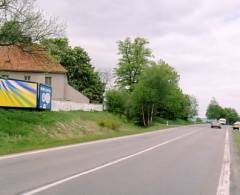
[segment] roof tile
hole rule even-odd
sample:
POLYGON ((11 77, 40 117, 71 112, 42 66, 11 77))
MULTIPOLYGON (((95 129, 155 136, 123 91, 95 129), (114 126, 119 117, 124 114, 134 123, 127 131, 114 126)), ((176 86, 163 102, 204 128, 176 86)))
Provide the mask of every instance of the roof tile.
POLYGON ((0 47, 0 71, 6 71, 27 72, 36 72, 57 73, 65 73, 67 72, 65 68, 61 65, 55 62, 49 58, 48 54, 38 47, 32 47, 35 48, 30 51, 32 52, 28 51, 28 52, 16 46, 4 46, 0 47))

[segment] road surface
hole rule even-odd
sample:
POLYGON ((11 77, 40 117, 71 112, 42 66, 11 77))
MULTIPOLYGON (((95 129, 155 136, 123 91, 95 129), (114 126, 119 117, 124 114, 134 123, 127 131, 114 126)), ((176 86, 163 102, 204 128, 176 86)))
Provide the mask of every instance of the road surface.
POLYGON ((215 195, 217 191, 223 160, 226 129, 212 129, 205 125, 191 126, 174 128, 140 135, 114 139, 84 144, 41 152, 31 153, 23 155, 0 157, 0 195, 23 194, 34 194, 59 195, 64 194, 75 195, 215 195))

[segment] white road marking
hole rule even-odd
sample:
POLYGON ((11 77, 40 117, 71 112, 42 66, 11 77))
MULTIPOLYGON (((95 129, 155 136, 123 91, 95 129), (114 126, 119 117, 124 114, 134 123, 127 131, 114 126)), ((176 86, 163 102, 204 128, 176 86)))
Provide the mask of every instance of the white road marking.
POLYGON ((110 142, 118 140, 126 139, 132 137, 138 137, 147 135, 152 134, 162 133, 173 130, 180 127, 176 127, 172 128, 165 129, 149 132, 148 132, 132 135, 124 136, 112 138, 102 139, 104 140, 90 141, 85 143, 66 145, 68 146, 62 146, 46 149, 37 150, 33 151, 16 154, 7 155, 3 156, 0 156, 0 160, 6 160, 14 158, 23 157, 36 154, 44 153, 48 152, 52 152, 62 150, 69 149, 82 146, 89 145, 93 144, 110 142))
POLYGON ((223 162, 222 166, 221 173, 219 181, 219 183, 217 191, 217 195, 229 195, 230 193, 230 154, 229 137, 229 131, 227 127, 226 132, 225 140, 224 153, 223 162))
POLYGON ((200 131, 194 131, 181 136, 179 136, 164 142, 148 148, 133 154, 116 160, 102 165, 86 171, 79 173, 74 175, 57 181, 49 184, 32 190, 24 193, 21 195, 33 195, 40 192, 44 191, 48 189, 64 183, 82 176, 92 173, 97 171, 108 167, 119 163, 140 155, 147 152, 151 151, 157 148, 175 141, 179 140, 196 133, 200 131))

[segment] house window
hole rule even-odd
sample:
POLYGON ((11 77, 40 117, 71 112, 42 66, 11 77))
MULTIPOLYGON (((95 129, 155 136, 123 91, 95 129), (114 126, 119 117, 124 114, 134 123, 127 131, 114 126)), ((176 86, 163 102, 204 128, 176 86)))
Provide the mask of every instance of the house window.
POLYGON ((8 79, 9 77, 9 75, 1 75, 2 78, 8 79))
POLYGON ((31 76, 24 76, 24 80, 26 81, 30 81, 31 80, 31 76))
POLYGON ((45 77, 45 84, 49 86, 53 85, 52 84, 52 77, 45 77))

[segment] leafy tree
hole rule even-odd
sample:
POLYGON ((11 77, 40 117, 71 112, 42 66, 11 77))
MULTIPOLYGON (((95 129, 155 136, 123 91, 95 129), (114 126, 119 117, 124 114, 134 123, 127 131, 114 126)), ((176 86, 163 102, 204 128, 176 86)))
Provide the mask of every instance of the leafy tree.
POLYGON ((176 87, 179 77, 175 70, 167 64, 158 64, 154 63, 151 67, 146 68, 140 77, 139 82, 135 87, 131 95, 131 102, 130 115, 135 118, 144 126, 149 126, 153 119, 162 102, 166 101, 166 98, 170 91, 176 87))
POLYGON ((19 23, 15 21, 10 21, 10 22, 3 23, 5 24, 0 28, 0 44, 6 44, 13 45, 19 43, 26 44, 30 42, 31 42, 31 37, 26 37, 23 33, 21 29, 21 27, 19 23))
POLYGON ((76 89, 81 92, 85 95, 90 98, 91 102, 100 103, 103 101, 103 97, 104 89, 105 88, 104 84, 101 80, 97 72, 95 72, 94 68, 90 62, 91 60, 86 51, 82 47, 77 47, 71 48, 68 43, 67 39, 58 38, 56 39, 46 39, 41 42, 41 44, 45 50, 49 52, 57 61, 65 67, 68 72, 67 75, 69 83, 72 86, 76 89))
MULTIPOLYGON (((142 38, 137 38, 132 41, 129 37, 123 41, 119 41, 119 52, 120 56, 118 67, 115 71, 116 75, 116 81, 121 91, 127 91, 130 97, 130 102, 128 102, 124 112, 127 116, 143 126, 149 126, 153 120, 153 116, 157 116, 170 119, 187 119, 196 115, 198 106, 196 98, 184 94, 178 85, 179 80, 179 76, 175 70, 175 69, 170 66, 162 60, 156 63, 151 60, 153 56, 151 51, 147 46, 148 42, 142 38)), ((117 98, 121 103, 121 97, 117 98)))
POLYGON ((207 109, 206 115, 208 118, 209 119, 218 119, 222 117, 224 117, 225 113, 224 114, 224 109, 219 105, 215 98, 213 98, 210 102, 210 103, 207 109))
POLYGON ((118 90, 108 90, 106 94, 106 103, 107 109, 110 113, 111 112, 122 115, 126 114, 128 102, 128 98, 129 94, 127 92, 118 90))
POLYGON ((41 11, 37 10, 34 5, 35 0, 0 0, 0 46, 7 46, 14 45, 21 46, 30 44, 41 41, 45 38, 61 35, 63 34, 65 28, 64 25, 60 24, 56 18, 45 19, 41 11))
POLYGON ((225 120, 227 120, 229 124, 233 124, 235 122, 239 120, 239 116, 237 111, 235 109, 231 108, 224 108, 224 114, 226 115, 223 117, 227 119, 225 120))
POLYGON ((143 38, 135 38, 133 41, 129 38, 127 38, 123 41, 119 41, 118 46, 120 58, 119 60, 118 67, 116 70, 117 79, 116 81, 120 88, 126 89, 130 91, 133 91, 134 87, 138 82, 139 80, 139 76, 144 69, 145 68, 149 65, 151 57, 152 57, 152 51, 147 47, 148 41, 143 38))
POLYGON ((189 110, 189 116, 187 117, 192 118, 193 118, 198 115, 198 103, 197 99, 193 96, 188 96, 190 105, 189 110))
POLYGON ((170 90, 168 94, 164 100, 159 107, 158 112, 158 116, 162 117, 160 118, 165 118, 173 120, 178 119, 188 119, 188 118, 190 111, 190 101, 188 96, 184 94, 183 93, 181 89, 178 88, 180 87, 175 87, 170 90))
POLYGON ((70 49, 69 42, 67 38, 53 38, 49 39, 42 39, 40 43, 44 50, 48 52, 50 55, 51 58, 52 56, 55 61, 59 63, 61 62, 61 56, 65 53, 70 49))

